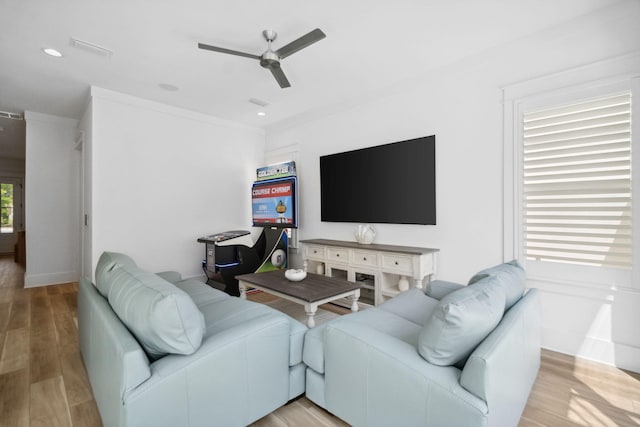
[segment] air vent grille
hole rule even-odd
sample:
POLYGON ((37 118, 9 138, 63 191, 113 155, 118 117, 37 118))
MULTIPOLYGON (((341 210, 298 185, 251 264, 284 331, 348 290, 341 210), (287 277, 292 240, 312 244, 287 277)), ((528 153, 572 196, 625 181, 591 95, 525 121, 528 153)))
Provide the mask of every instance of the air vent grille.
POLYGON ((17 120, 22 120, 23 118, 21 114, 3 111, 0 111, 0 118, 5 118, 17 120))
POLYGON ((71 46, 82 50, 102 56, 108 58, 113 55, 113 51, 111 50, 93 43, 88 42, 75 38, 71 38, 70 41, 71 46))

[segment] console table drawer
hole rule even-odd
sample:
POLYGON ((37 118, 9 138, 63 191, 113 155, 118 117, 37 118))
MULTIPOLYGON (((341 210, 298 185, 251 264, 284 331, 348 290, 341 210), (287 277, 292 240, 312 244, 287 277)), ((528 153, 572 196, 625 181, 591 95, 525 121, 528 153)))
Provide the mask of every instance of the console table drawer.
POLYGON ((383 268, 391 270, 404 272, 408 274, 412 274, 413 270, 413 259, 410 257, 394 255, 383 255, 383 268))
POLYGON ((352 261, 354 265, 373 267, 377 267, 378 261, 377 254, 371 252, 357 251, 353 251, 353 259, 352 261))
POLYGON ((349 263, 349 253, 348 249, 328 248, 327 251, 327 261, 333 261, 345 263, 349 263))
POLYGON ((322 260, 326 259, 325 258, 325 247, 308 245, 307 248, 307 257, 311 259, 322 260))

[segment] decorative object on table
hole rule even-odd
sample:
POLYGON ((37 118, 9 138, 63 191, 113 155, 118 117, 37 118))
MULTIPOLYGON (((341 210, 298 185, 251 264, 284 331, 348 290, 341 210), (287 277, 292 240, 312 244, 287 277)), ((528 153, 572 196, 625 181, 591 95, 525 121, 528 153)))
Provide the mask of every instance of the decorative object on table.
POLYGON ((370 225, 366 224, 361 224, 356 228, 355 235, 356 241, 361 244, 371 244, 375 237, 375 231, 370 225))
POLYGON ((305 271, 301 269, 290 269, 285 271, 285 277, 290 281, 299 281, 303 280, 306 276, 307 275, 306 271, 305 271))
POLYGON ((401 276, 398 282, 398 287, 399 291, 403 292, 408 290, 409 288, 409 282, 406 276, 401 276))

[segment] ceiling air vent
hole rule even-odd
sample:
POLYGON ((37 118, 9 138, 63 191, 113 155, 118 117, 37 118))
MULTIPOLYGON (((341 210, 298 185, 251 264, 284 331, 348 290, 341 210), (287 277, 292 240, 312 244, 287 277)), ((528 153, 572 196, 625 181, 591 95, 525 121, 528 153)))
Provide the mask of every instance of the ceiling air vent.
POLYGON ((113 51, 104 47, 88 42, 78 39, 72 37, 70 40, 70 45, 73 47, 92 53, 108 58, 113 55, 113 51))
POLYGON ((262 107, 265 107, 269 105, 269 103, 265 101, 255 98, 251 98, 250 97, 249 102, 262 107))
POLYGON ((3 111, 0 111, 0 118, 5 118, 18 120, 22 120, 23 118, 21 114, 3 111))

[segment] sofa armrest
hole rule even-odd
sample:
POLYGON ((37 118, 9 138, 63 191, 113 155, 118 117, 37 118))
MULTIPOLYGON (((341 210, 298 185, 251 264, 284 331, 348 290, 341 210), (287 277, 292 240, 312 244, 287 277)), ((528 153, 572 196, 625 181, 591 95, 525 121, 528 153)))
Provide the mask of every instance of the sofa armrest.
POLYGON ((406 425, 471 425, 468 420, 485 417, 487 411, 486 403, 460 386, 459 381, 460 370, 454 367, 443 367, 430 364, 420 356, 415 346, 363 324, 345 321, 331 323, 325 330, 325 397, 328 410, 353 425, 396 425, 399 418, 406 425))
POLYGON ((464 287, 464 285, 458 283, 440 280, 434 280, 428 284, 425 294, 430 297, 439 300, 448 294, 464 287))
POLYGON ((537 289, 530 289, 504 316, 500 323, 471 354, 463 369, 460 380, 461 385, 475 395, 485 400, 491 409, 493 421, 501 425, 516 425, 526 404, 530 392, 538 372, 540 364, 541 330, 541 311, 537 289))
POLYGON ((164 272, 159 272, 155 273, 156 275, 169 282, 175 284, 181 281, 182 281, 182 277, 180 273, 175 271, 162 271, 164 272))
POLYGON ((289 398, 289 357, 290 323, 287 317, 269 313, 238 324, 221 332, 205 337, 200 348, 191 355, 168 355, 151 364, 151 377, 125 397, 125 408, 128 408, 127 420, 143 420, 148 425, 205 425, 215 419, 218 425, 247 425, 287 402, 289 398))
POLYGON ((82 277, 79 284, 78 295, 78 327, 79 345, 86 370, 104 425, 120 425, 123 396, 145 382, 151 375, 148 358, 140 345, 116 316, 107 301, 87 278, 82 277))

